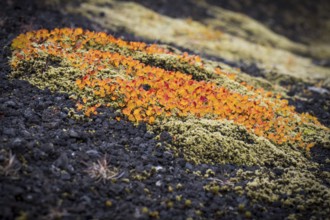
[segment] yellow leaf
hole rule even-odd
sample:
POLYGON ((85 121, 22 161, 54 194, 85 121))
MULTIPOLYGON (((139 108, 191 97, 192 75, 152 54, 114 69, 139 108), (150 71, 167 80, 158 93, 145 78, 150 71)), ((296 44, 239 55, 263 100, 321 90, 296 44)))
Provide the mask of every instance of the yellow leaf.
POLYGON ((149 123, 152 124, 154 123, 155 119, 154 117, 150 117, 149 119, 149 123))

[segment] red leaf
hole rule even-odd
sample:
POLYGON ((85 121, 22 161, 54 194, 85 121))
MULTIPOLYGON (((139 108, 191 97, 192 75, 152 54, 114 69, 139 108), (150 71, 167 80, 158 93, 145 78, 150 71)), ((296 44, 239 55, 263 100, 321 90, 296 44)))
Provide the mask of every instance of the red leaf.
POLYGON ((209 100, 204 96, 202 96, 201 95, 200 100, 205 103, 206 102, 209 100))

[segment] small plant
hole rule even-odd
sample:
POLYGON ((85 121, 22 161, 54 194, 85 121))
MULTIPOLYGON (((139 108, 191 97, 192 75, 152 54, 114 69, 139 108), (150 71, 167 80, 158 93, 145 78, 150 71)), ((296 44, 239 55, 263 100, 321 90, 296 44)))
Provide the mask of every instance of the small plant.
POLYGON ((41 219, 49 220, 53 220, 62 219, 66 217, 69 217, 70 215, 70 214, 66 209, 58 208, 60 207, 56 207, 54 208, 50 208, 48 214, 41 219))
POLYGON ((6 155, 6 152, 2 151, 0 152, 5 158, 2 165, 0 165, 0 175, 9 176, 15 176, 19 170, 20 168, 18 161, 17 162, 16 157, 17 156, 13 155, 11 151, 6 155))
POLYGON ((108 180, 116 179, 120 178, 121 175, 119 175, 118 170, 117 168, 108 166, 108 162, 106 156, 102 157, 104 158, 98 160, 96 163, 94 161, 91 166, 88 167, 86 171, 90 176, 92 178, 97 180, 98 181, 104 181, 104 182, 108 180))

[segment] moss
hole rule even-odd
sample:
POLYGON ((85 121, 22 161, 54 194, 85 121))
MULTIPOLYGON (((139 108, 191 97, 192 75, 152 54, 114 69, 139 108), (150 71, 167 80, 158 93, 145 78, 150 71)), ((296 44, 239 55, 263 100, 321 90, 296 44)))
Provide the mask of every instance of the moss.
POLYGON ((173 208, 174 204, 174 202, 170 201, 169 200, 166 204, 167 208, 169 208, 169 209, 173 208))
POLYGON ((173 144, 166 146, 173 151, 182 155, 190 162, 198 164, 202 163, 217 164, 228 164, 228 163, 244 165, 278 166, 282 167, 289 166, 297 166, 301 167, 312 166, 304 156, 300 150, 286 146, 275 146, 267 140, 261 137, 258 137, 250 133, 243 127, 232 123, 228 121, 219 121, 207 119, 198 119, 192 118, 180 120, 171 118, 149 127, 155 132, 168 131, 174 138, 173 144))
POLYGON ((250 211, 246 211, 245 214, 245 218, 249 218, 248 219, 252 217, 252 213, 250 211))
POLYGON ((176 201, 180 202, 182 199, 182 195, 178 195, 174 198, 176 198, 176 201))
POLYGON ((189 199, 185 200, 185 205, 186 207, 190 207, 192 203, 193 202, 189 199))
POLYGON ((41 58, 37 60, 24 61, 20 63, 20 68, 16 69, 12 71, 10 77, 13 78, 19 78, 25 80, 41 89, 47 88, 54 92, 59 92, 73 94, 77 94, 81 93, 78 87, 73 83, 77 79, 83 77, 82 72, 77 69, 67 65, 64 61, 60 61, 59 65, 53 66, 51 65, 51 61, 58 61, 59 58, 55 57, 51 57, 49 58, 41 58))
POLYGON ((147 212, 148 214, 149 210, 147 207, 143 207, 141 211, 142 211, 142 213, 146 214, 147 212))
POLYGON ((195 214, 198 216, 202 216, 203 214, 204 213, 200 210, 195 210, 195 214))
POLYGON ((151 211, 148 213, 151 218, 159 219, 159 212, 157 211, 151 211))
POLYGON ((241 203, 238 205, 238 210, 239 212, 243 212, 244 208, 245 210, 245 205, 241 203))
POLYGON ((212 182, 203 186, 204 190, 212 193, 213 194, 218 195, 220 191, 221 188, 220 187, 216 182, 212 182))
POLYGON ((179 190, 183 188, 183 185, 180 183, 179 182, 176 186, 176 189, 179 190))
POLYGON ((330 139, 329 130, 321 128, 322 127, 315 126, 311 124, 304 124, 299 127, 299 128, 303 135, 303 140, 306 142, 313 142, 318 144, 322 144, 323 147, 329 149, 330 149, 330 139))
POLYGON ((208 171, 207 169, 204 175, 205 178, 212 177, 216 174, 215 173, 212 169, 208 169, 208 171))
POLYGON ((146 171, 144 171, 140 173, 135 171, 134 172, 133 171, 131 175, 134 180, 143 181, 150 178, 153 175, 152 172, 149 172, 145 170, 146 171))
POLYGON ((16 220, 28 220, 29 219, 29 215, 28 212, 22 211, 20 211, 19 214, 15 219, 16 220))
POLYGON ((105 205, 107 207, 111 207, 113 204, 111 200, 106 200, 105 205))
POLYGON ((267 169, 262 168, 254 172, 237 172, 236 179, 230 180, 237 183, 247 182, 244 186, 244 190, 247 196, 255 203, 267 203, 280 202, 283 207, 295 207, 308 216, 318 216, 318 218, 325 218, 330 212, 330 192, 329 188, 322 184, 318 178, 313 173, 308 170, 300 168, 285 168, 283 174, 280 175, 267 169))

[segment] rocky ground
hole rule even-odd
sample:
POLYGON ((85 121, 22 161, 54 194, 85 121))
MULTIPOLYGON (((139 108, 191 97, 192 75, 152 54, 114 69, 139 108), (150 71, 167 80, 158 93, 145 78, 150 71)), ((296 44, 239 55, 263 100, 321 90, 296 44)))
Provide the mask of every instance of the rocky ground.
MULTIPOLYGON (((299 172, 294 168, 269 166, 264 167, 229 164, 221 165, 200 164, 196 165, 180 157, 174 157, 173 153, 164 144, 171 143, 172 138, 166 131, 159 134, 148 131, 145 124, 135 126, 126 120, 116 121, 117 112, 110 108, 102 108, 99 115, 91 116, 91 120, 73 120, 67 112, 77 104, 67 95, 39 89, 24 81, 16 79, 9 80, 10 67, 7 62, 11 54, 10 43, 20 33, 41 28, 70 27, 82 27, 89 30, 104 31, 129 40, 143 40, 143 38, 119 29, 114 33, 87 18, 60 12, 58 8, 52 8, 37 1, 16 1, 6 0, 0 10, 0 46, 1 50, 0 67, 0 219, 184 219, 325 219, 329 218, 329 191, 330 151, 328 146, 320 144, 312 148, 309 160, 318 166, 299 172), (282 190, 286 184, 292 188, 282 190), (255 183, 260 188, 253 188, 255 183), (272 200, 272 196, 279 197, 272 200), (255 195, 253 191, 260 193, 255 195)), ((288 85, 288 94, 291 104, 295 106, 298 112, 309 112, 316 116, 326 126, 330 126, 329 109, 330 103, 329 94, 310 89, 313 84, 303 83, 288 85)), ((179 6, 175 9, 152 1, 139 1, 152 8, 160 7, 163 13, 170 11, 174 16, 182 13, 179 6)), ((240 63, 234 63, 248 73, 255 74, 259 69, 240 63)), ((184 9, 197 16, 204 16, 188 1, 184 9)), ((294 34, 288 32, 286 35, 293 38, 294 34)), ((296 31, 301 34, 301 29, 296 31)))

